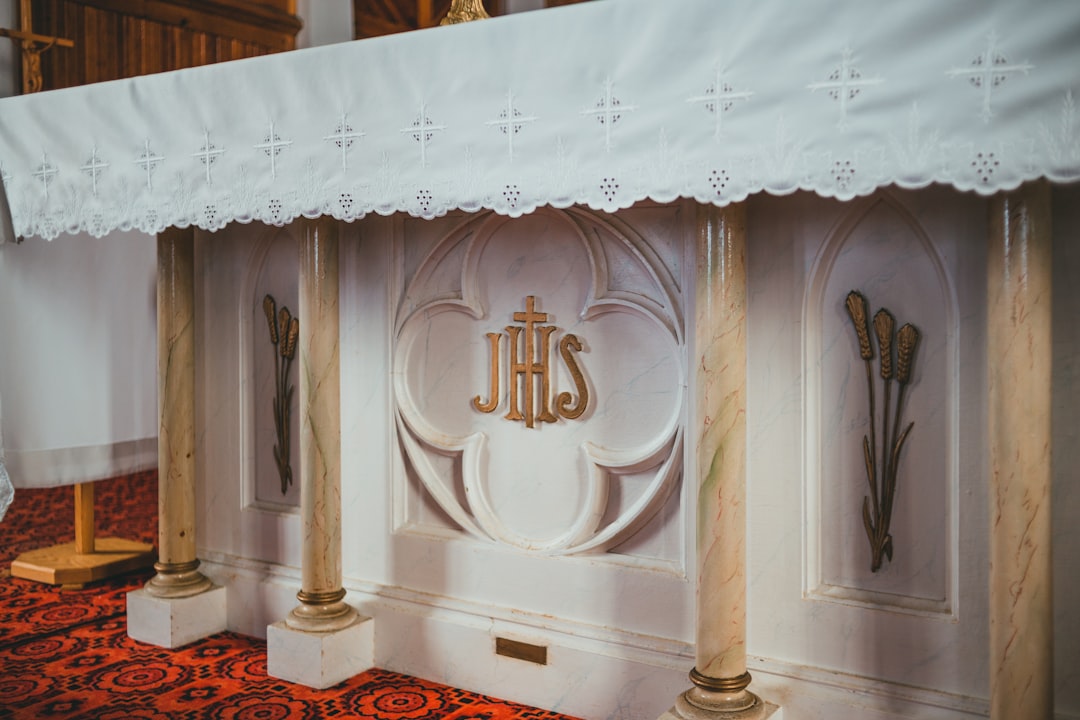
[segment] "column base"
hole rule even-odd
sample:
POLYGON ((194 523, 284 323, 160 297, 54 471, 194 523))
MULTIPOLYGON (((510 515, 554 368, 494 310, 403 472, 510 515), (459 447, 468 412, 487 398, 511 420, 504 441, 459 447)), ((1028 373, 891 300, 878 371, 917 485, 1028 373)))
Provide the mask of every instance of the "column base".
POLYGON ((678 696, 673 707, 661 715, 660 720, 782 720, 783 715, 780 707, 765 701, 747 690, 732 694, 725 693, 726 697, 708 698, 701 695, 715 695, 695 687, 678 696))
POLYGON ((321 592, 309 592, 301 591, 297 594, 300 604, 291 611, 284 621, 290 629, 304 632, 333 632, 344 629, 356 622, 360 616, 354 608, 343 601, 347 593, 342 587, 337 590, 321 592))
POLYGON ((129 592, 127 596, 127 635, 134 640, 165 648, 174 649, 227 629, 226 588, 212 585, 209 590, 193 596, 174 598, 165 598, 149 593, 145 588, 129 592))
POLYGON ((308 632, 292 628, 284 620, 267 626, 267 672, 270 676, 320 690, 329 688, 374 667, 374 621, 370 618, 357 615, 354 610, 354 621, 342 629, 330 631, 308 632))
POLYGON ((155 563, 154 567, 157 572, 146 584, 143 589, 150 595, 161 598, 173 599, 194 596, 204 593, 213 587, 212 582, 198 571, 199 561, 195 560, 187 563, 155 563))

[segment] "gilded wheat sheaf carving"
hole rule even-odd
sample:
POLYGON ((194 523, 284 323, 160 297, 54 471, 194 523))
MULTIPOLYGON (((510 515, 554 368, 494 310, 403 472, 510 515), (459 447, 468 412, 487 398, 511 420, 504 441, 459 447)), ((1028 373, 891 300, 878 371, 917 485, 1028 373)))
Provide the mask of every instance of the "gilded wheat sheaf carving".
POLYGON ((920 335, 911 323, 903 325, 894 335, 895 319, 884 307, 874 315, 872 324, 878 342, 880 373, 883 387, 884 407, 881 416, 880 461, 876 433, 876 416, 873 367, 874 353, 871 343, 866 298, 854 289, 847 295, 846 306, 857 336, 860 356, 864 361, 867 375, 869 408, 869 436, 863 436, 863 456, 870 494, 863 502, 862 517, 871 549, 871 571, 878 572, 885 556, 891 563, 893 556, 893 540, 889 531, 896 492, 900 452, 915 423, 910 421, 901 433, 900 428, 905 391, 911 381, 915 352, 920 335), (896 405, 890 434, 890 406, 892 385, 894 378, 898 386, 896 405))
POLYGON ((275 365, 275 392, 273 400, 273 411, 277 443, 274 447, 273 451, 280 478, 282 495, 286 494, 293 481, 290 457, 290 416, 291 400, 294 388, 289 382, 289 373, 295 354, 299 331, 299 319, 292 316, 287 307, 283 306, 279 312, 274 298, 268 294, 262 302, 269 329, 271 342, 274 347, 275 365))

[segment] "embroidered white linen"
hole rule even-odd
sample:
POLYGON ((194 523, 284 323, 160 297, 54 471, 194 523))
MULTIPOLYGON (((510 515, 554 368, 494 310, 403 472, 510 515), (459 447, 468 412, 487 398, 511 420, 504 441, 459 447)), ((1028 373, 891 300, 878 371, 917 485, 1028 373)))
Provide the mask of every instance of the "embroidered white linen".
POLYGON ((648 197, 664 202, 682 196, 722 205, 761 191, 784 195, 801 188, 845 200, 889 184, 913 188, 937 182, 989 194, 1037 177, 1060 181, 1080 180, 1080 125, 1075 114, 1080 85, 1080 4, 1066 0, 843 3, 827 1, 612 0, 0 101, 0 165, 18 235, 52 238, 63 232, 107 233, 119 228, 155 233, 170 225, 217 229, 234 220, 284 224, 302 215, 354 219, 370 212, 438 216, 453 208, 519 215, 545 204, 616 210, 648 197))

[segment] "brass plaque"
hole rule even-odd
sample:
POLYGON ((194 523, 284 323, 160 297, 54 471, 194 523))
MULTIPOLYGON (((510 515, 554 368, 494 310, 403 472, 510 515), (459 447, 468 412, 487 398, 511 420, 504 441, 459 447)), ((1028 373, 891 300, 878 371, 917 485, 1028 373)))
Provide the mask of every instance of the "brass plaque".
POLYGON ((496 637, 496 654, 541 665, 547 665, 547 647, 532 644, 501 637, 496 637))

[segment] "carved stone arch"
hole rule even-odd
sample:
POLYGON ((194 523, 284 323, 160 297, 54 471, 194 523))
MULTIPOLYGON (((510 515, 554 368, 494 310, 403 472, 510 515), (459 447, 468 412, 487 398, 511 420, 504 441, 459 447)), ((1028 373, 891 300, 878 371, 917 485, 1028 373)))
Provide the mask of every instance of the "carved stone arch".
POLYGON ((849 204, 824 241, 808 273, 802 312, 804 359, 804 576, 808 595, 876 606, 954 614, 957 581, 959 462, 957 443, 959 415, 959 317, 957 293, 940 248, 900 193, 888 189, 849 204), (870 317, 881 306, 892 311, 898 327, 908 321, 919 329, 921 338, 904 419, 916 422, 901 463, 892 526, 897 545, 895 559, 874 575, 869 571, 869 550, 862 526, 861 502, 868 489, 860 442, 868 427, 866 371, 843 303, 849 290, 859 290, 867 299, 870 317))
MULTIPOLYGON (((271 451, 275 440, 271 403, 273 395, 272 378, 274 362, 268 327, 262 304, 267 293, 274 295, 278 309, 287 306, 294 317, 298 317, 299 309, 297 238, 292 227, 259 226, 261 230, 249 247, 240 280, 236 321, 239 340, 239 365, 236 379, 239 385, 242 410, 240 415, 242 499, 244 507, 254 506, 273 511, 297 512, 299 505, 299 466, 294 462, 294 482, 287 493, 269 492, 278 480, 271 451)), ((292 397, 294 425, 299 422, 299 389, 292 397)), ((298 431, 292 433, 292 458, 299 458, 298 431)))

